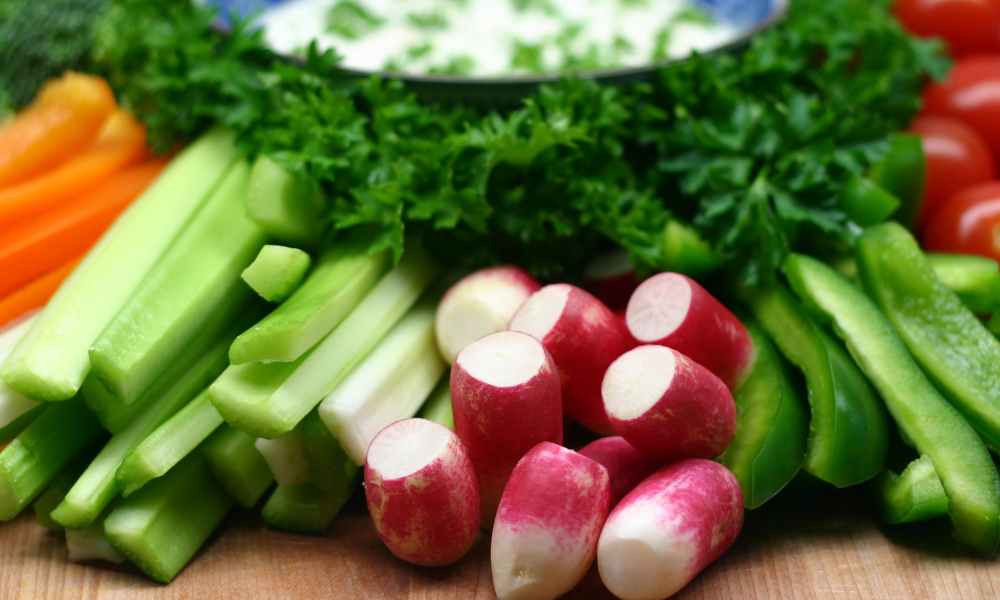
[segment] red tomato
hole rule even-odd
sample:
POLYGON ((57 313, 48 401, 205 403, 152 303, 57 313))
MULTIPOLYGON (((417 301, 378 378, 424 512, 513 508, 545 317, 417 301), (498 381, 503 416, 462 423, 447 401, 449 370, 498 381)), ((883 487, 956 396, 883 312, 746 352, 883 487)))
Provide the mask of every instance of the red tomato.
POLYGON ((927 225, 922 237, 924 248, 929 251, 964 253, 975 254, 1000 260, 1000 242, 997 238, 1000 227, 1000 182, 989 182, 964 189, 948 200, 937 210, 927 225))
POLYGON ((977 53, 1000 52, 1000 0, 898 0, 893 7, 894 13, 905 29, 920 37, 940 37, 944 39, 951 55, 956 58, 960 58, 977 53))
POLYGON ((990 147, 995 163, 1000 162, 1000 55, 978 56, 958 61, 944 83, 932 83, 927 89, 924 96, 924 114, 952 116, 960 120, 977 132, 990 147))
POLYGON ((920 116, 911 123, 909 130, 921 136, 926 163, 927 174, 924 194, 916 225, 918 230, 922 230, 929 218, 939 206, 957 192, 969 186, 994 179, 996 169, 988 146, 976 132, 960 121, 952 118, 940 116, 920 116))

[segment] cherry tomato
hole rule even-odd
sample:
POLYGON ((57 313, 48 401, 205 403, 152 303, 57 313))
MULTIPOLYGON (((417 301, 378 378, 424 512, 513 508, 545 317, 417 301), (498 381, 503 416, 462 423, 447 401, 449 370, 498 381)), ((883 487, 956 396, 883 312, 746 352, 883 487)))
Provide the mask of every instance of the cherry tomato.
POLYGON ((939 37, 943 38, 952 57, 959 58, 979 53, 1000 52, 1000 0, 899 0, 894 4, 893 10, 897 18, 908 31, 919 37, 939 37))
POLYGON ((924 248, 929 251, 964 253, 979 255, 1000 260, 1000 241, 997 237, 1000 232, 1000 182, 990 182, 966 188, 947 200, 935 213, 927 225, 922 237, 924 248))
POLYGON ((993 56, 978 56, 958 61, 944 83, 932 83, 924 94, 924 114, 951 116, 963 122, 977 132, 990 147, 995 163, 1000 161, 1000 91, 1000 55, 993 56))
POLYGON ((922 230, 935 210, 957 192, 972 185, 989 181, 994 178, 996 169, 988 147, 976 132, 960 121, 949 117, 937 116, 920 116, 911 123, 909 130, 921 136, 926 165, 926 181, 924 194, 916 224, 917 230, 922 230))

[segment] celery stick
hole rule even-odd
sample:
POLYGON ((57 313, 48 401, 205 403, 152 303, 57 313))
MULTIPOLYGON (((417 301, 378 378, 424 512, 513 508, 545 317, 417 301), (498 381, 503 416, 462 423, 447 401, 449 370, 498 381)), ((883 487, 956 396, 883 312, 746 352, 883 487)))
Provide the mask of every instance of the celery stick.
POLYGON ((119 551, 154 580, 167 583, 183 568, 221 522, 232 506, 234 501, 219 487, 200 453, 192 453, 163 477, 157 478, 121 502, 104 521, 105 533, 112 546, 119 551))
POLYGON ((299 244, 314 244, 322 233, 324 221, 322 214, 326 204, 317 185, 296 179, 266 156, 260 156, 253 166, 247 198, 247 212, 250 217, 278 239, 299 244))
POLYGON ((112 226, 50 301, 28 333, 0 369, 0 376, 16 390, 34 399, 53 401, 73 398, 90 369, 88 350, 94 341, 130 298, 144 278, 185 227, 237 158, 231 134, 217 131, 203 137, 178 155, 143 195, 112 226))
POLYGON ((45 411, 47 405, 42 403, 15 418, 2 427, 0 427, 0 445, 7 444, 19 435, 45 411))
POLYGON ((0 453, 0 520, 9 521, 18 515, 52 480, 65 467, 76 457, 89 451, 91 446, 104 440, 106 435, 97 421, 89 412, 81 399, 77 398, 60 404, 46 406, 44 412, 0 453))
POLYGON ((49 485, 38 497, 34 503, 34 508, 37 524, 52 530, 65 530, 63 526, 52 520, 51 513, 64 498, 73 485, 89 464, 91 456, 87 454, 81 454, 72 461, 69 465, 59 472, 49 485))
POLYGON ((313 408, 338 385, 410 308, 439 272, 439 268, 424 252, 414 249, 408 251, 399 265, 384 276, 344 321, 316 346, 295 362, 266 364, 254 363, 230 366, 210 388, 212 400, 227 422, 257 437, 274 438, 287 433, 313 408))
POLYGON ((120 490, 116 481, 116 474, 125 457, 145 438, 190 401, 204 386, 214 373, 218 373, 224 367, 226 340, 221 338, 208 352, 204 354, 186 374, 177 380, 141 414, 122 430, 115 434, 90 465, 62 502, 52 513, 52 519, 68 528, 79 529, 90 526, 120 490))
POLYGON ((311 482, 310 475, 308 451, 302 436, 302 421, 289 432, 277 438, 271 439, 255 439, 255 447, 261 455, 279 485, 291 485, 311 482))
POLYGON ((447 366, 438 349, 434 327, 437 296, 422 302, 397 324, 378 345, 320 404, 319 413, 329 430, 340 442, 349 457, 358 465, 363 465, 370 442, 381 429, 397 420, 414 416, 427 398, 447 366))
POLYGON ((124 562, 127 558, 110 544, 104 529, 104 522, 113 508, 109 507, 94 524, 81 530, 66 530, 66 539, 68 550, 68 557, 71 562, 79 562, 89 560, 102 560, 117 564, 124 562))
POLYGON ((444 374, 436 388, 431 393, 421 410, 418 416, 425 419, 439 423, 453 430, 455 429, 450 390, 450 371, 444 374))
POLYGON ((225 491, 240 505, 247 508, 254 506, 275 481, 266 461, 254 445, 255 438, 235 428, 224 424, 219 428, 201 444, 200 449, 216 479, 225 491))
POLYGON ((150 480, 163 475, 209 436, 224 421, 210 401, 207 388, 192 401, 148 436, 126 456, 116 474, 117 484, 126 496, 150 480))
MULTIPOLYGON (((277 487, 262 509, 262 515, 266 523, 283 530, 298 533, 321 533, 327 528, 341 508, 346 500, 324 491, 312 484, 304 483, 277 487)), ((356 475, 351 481, 352 491, 361 478, 356 475)))
POLYGON ((146 278, 129 301, 96 340, 89 352, 92 367, 108 390, 129 404, 135 401, 202 328, 213 320, 221 308, 246 301, 251 295, 239 278, 242 271, 265 243, 265 232, 246 216, 244 203, 250 168, 242 160, 234 166, 200 212, 146 278))
POLYGON ((270 302, 282 302, 298 288, 311 264, 311 257, 305 252, 299 249, 276 245, 265 245, 256 258, 242 273, 241 277, 259 296, 270 302))
MULTIPOLYGON (((3 433, 6 429, 8 434, 16 429, 17 425, 10 426, 17 420, 30 411, 38 407, 40 403, 25 396, 0 380, 0 443, 8 443, 19 431, 4 439, 3 433)), ((0 365, 11 355, 16 346, 24 337, 37 318, 37 314, 12 325, 0 330, 0 365)))
POLYGON ((328 250, 320 259, 316 267, 299 289, 281 306, 235 340, 230 351, 231 364, 237 365, 255 361, 294 361, 314 346, 348 315, 384 274, 388 267, 388 252, 371 256, 341 247, 328 250))
POLYGON ((301 424, 303 440, 307 451, 309 475, 310 482, 325 492, 332 495, 339 502, 338 509, 346 502, 356 485, 355 479, 360 471, 345 451, 343 446, 331 433, 320 417, 318 411, 314 410, 304 418, 301 424))

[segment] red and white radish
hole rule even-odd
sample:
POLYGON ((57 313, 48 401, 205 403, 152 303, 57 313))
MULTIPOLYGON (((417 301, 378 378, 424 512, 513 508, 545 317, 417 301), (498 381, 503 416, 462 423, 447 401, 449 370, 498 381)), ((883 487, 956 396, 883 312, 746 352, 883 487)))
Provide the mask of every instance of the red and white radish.
POLYGON ((643 282, 631 297, 626 312, 626 322, 630 332, 640 343, 663 345, 679 351, 713 372, 729 386, 731 390, 735 389, 746 375, 752 362, 753 346, 748 332, 741 322, 713 296, 694 280, 678 273, 661 273, 643 282))
POLYGON ((466 554, 477 538, 480 524, 480 491, 472 461, 457 436, 445 426, 423 419, 412 418, 394 422, 380 431, 369 445, 364 472, 365 494, 369 509, 380 537, 392 553, 402 559, 422 566, 441 566, 453 563, 466 554))
POLYGON ((510 474, 520 459, 540 441, 562 443, 563 426, 560 382, 553 359, 538 340, 522 332, 502 331, 479 339, 465 347, 458 355, 450 379, 455 431, 471 455, 482 489, 482 527, 491 529, 499 501, 510 474))
POLYGON ((597 462, 606 468, 609 474, 611 490, 611 508, 615 507, 622 498, 648 476, 664 465, 662 461, 657 460, 638 450, 623 438, 619 436, 600 438, 578 450, 579 454, 587 457, 597 462))
POLYGON ((675 594, 730 547, 737 537, 743 525, 743 495, 735 476, 725 467, 713 461, 702 459, 689 459, 661 468, 629 493, 610 514, 600 537, 597 558, 600 576, 608 590, 622 600, 661 600, 675 594))
POLYGON ((526 332, 541 341, 554 360, 561 382, 564 413, 588 429, 603 435, 613 435, 614 431, 605 413, 601 393, 602 378, 609 365, 622 354, 635 347, 636 343, 622 320, 590 293, 569 284, 556 284, 547 286, 536 292, 522 304, 511 321, 509 330, 526 332))
POLYGON ((688 458, 714 458, 723 452, 734 437, 737 425, 737 410, 732 394, 723 382, 707 369, 679 352, 668 347, 651 345, 637 347, 618 358, 608 369, 603 380, 602 393, 606 412, 615 430, 634 447, 656 459, 666 462, 688 458))
POLYGON ((630 262, 628 253, 623 250, 617 250, 593 261, 584 269, 582 287, 587 290, 613 310, 624 309, 627 305, 630 297, 640 283, 630 262))
POLYGON ((457 354, 468 344, 486 335, 507 329, 513 314, 528 297, 540 288, 539 283, 524 270, 513 266, 500 266, 477 271, 465 277, 455 284, 446 292, 438 306, 435 318, 435 332, 439 348, 449 364, 454 363, 457 354))
POLYGON ((598 540, 609 510, 610 486, 607 470, 591 459, 552 443, 543 442, 531 449, 520 461, 510 476, 498 509, 491 542, 491 560, 494 586, 499 600, 553 600, 569 591, 582 580, 595 558, 598 540))

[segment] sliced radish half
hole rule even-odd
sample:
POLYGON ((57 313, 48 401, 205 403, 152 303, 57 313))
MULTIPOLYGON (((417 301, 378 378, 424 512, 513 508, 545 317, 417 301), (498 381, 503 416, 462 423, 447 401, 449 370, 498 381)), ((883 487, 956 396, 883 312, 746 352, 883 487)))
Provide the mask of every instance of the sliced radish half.
POLYGON ((457 436, 445 426, 422 419, 404 419, 389 425, 378 433, 369 446, 364 474, 366 500, 380 537, 392 553, 402 559, 422 566, 441 566, 453 563, 466 554, 476 540, 480 525, 480 490, 472 462, 457 436))
POLYGON ((663 345, 677 350, 712 371, 732 389, 736 388, 746 375, 753 358, 753 346, 748 331, 737 318, 698 283, 686 276, 675 273, 661 273, 643 282, 631 297, 626 312, 626 323, 631 334, 641 343, 663 345))
POLYGON ((675 350, 661 346, 641 346, 624 354, 609 367, 603 381, 602 392, 605 409, 612 425, 619 434, 634 447, 656 459, 666 462, 687 458, 714 458, 723 452, 736 433, 737 415, 734 399, 725 384, 707 369, 675 350))
POLYGON ((624 322, 594 296, 579 288, 566 284, 548 285, 532 295, 515 314, 509 329, 527 333, 540 340, 555 362, 562 385, 563 411, 571 418, 589 429, 603 435, 613 435, 614 431, 605 413, 601 396, 601 385, 605 371, 613 361, 636 345, 624 322))
POLYGON ((483 527, 490 529, 504 487, 511 472, 521 457, 541 441, 562 442, 562 415, 561 387, 556 368, 549 354, 538 340, 522 332, 503 331, 478 339, 460 352, 453 368, 450 381, 456 433, 469 452, 481 484, 483 509, 482 518, 483 527))

